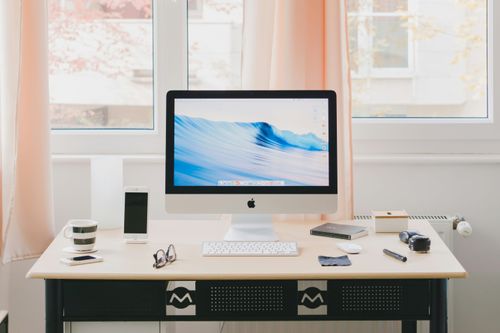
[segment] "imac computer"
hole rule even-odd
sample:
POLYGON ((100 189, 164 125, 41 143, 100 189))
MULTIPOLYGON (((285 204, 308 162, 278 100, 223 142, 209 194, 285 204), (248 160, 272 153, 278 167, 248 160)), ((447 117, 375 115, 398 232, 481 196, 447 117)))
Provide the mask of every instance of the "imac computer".
POLYGON ((337 156, 336 95, 334 91, 169 91, 167 95, 166 166, 165 208, 168 213, 232 214, 231 226, 225 237, 225 241, 273 241, 278 239, 272 228, 272 214, 330 213, 337 211, 337 156))

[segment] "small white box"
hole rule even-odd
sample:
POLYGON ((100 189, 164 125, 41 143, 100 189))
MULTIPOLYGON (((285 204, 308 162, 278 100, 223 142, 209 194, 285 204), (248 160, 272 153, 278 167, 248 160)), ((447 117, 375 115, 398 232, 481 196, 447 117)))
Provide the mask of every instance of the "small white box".
POLYGON ((408 229, 408 222, 409 216, 405 210, 387 210, 385 211, 372 211, 372 215, 375 223, 375 232, 381 233, 382 232, 399 232, 404 231, 408 229))

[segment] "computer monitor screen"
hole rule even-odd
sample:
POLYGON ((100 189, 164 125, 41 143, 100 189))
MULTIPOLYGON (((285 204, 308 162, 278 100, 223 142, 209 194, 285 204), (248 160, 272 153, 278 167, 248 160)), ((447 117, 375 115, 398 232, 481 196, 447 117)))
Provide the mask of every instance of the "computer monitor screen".
POLYGON ((167 96, 166 179, 166 199, 167 211, 178 212, 204 211, 208 213, 237 213, 249 208, 251 213, 295 210, 304 212, 329 211, 336 209, 336 198, 324 196, 337 194, 336 99, 334 91, 170 91, 167 96), (257 201, 255 205, 246 203, 250 200, 257 201), (191 196, 175 197, 182 194, 191 196), (226 195, 217 197, 208 195, 226 195), (300 198, 300 194, 309 196, 300 198))
POLYGON ((248 99, 243 98, 225 99, 201 99, 179 99, 175 101, 174 128, 174 186, 329 186, 329 174, 328 99, 248 99))

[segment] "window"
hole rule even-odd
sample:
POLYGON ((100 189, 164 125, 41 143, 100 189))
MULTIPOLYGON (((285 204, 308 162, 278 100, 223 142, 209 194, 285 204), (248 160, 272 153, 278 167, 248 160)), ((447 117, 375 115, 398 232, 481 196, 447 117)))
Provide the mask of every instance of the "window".
POLYGON ((189 89, 195 90, 204 89, 241 89, 241 47, 243 12, 243 0, 188 0, 188 30, 189 52, 189 89))
MULTIPOLYGON (((55 131, 54 150, 59 153, 159 153, 163 152, 165 93, 171 89, 241 89, 241 50, 244 0, 49 0, 50 93, 53 129, 97 129, 101 131, 55 131), (123 131, 123 129, 147 129, 147 131, 123 131)), ((417 141, 423 145, 430 140, 459 140, 465 137, 479 140, 500 139, 500 127, 493 123, 487 108, 498 94, 488 93, 488 58, 493 62, 493 49, 486 47, 493 31, 493 16, 500 16, 500 6, 486 0, 348 0, 348 24, 352 74, 353 116, 362 119, 355 122, 353 135, 355 140, 367 142, 384 141, 382 152, 411 151, 401 145, 396 150, 386 149, 388 140, 400 139, 417 141)), ((428 151, 420 148, 413 151, 428 151)))
POLYGON ((398 0, 393 1, 371 0, 348 0, 348 15, 350 51, 352 71, 353 115, 357 117, 436 118, 487 118, 487 0, 460 0, 456 1, 440 0, 398 0))
POLYGON ((49 25, 48 29, 49 43, 49 73, 51 124, 54 129, 152 129, 154 125, 153 100, 153 45, 152 0, 49 0, 49 25))
MULTIPOLYGON (((366 118, 487 118, 487 0, 396 0, 392 1, 376 0, 348 0, 349 38, 353 84, 353 117, 366 118)), ((243 0, 188 0, 189 89, 239 89, 241 85, 240 79, 243 0)))
POLYGON ((411 57, 413 53, 408 26, 408 0, 384 1, 348 1, 348 19, 350 38, 350 52, 352 63, 352 71, 355 78, 371 75, 385 77, 409 75, 413 65, 411 57))

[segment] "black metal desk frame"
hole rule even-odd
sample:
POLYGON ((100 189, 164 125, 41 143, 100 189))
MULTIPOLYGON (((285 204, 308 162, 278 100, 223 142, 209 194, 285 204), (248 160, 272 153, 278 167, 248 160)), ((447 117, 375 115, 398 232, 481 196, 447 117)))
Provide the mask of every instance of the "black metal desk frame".
POLYGON ((447 333, 447 279, 319 280, 203 280, 188 282, 193 287, 186 287, 185 281, 169 282, 165 281, 89 280, 66 280, 50 279, 45 281, 46 305, 46 333, 63 333, 64 322, 99 321, 295 321, 304 320, 395 320, 402 321, 402 333, 417 333, 417 320, 428 320, 430 324, 430 333, 447 333))

